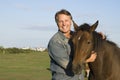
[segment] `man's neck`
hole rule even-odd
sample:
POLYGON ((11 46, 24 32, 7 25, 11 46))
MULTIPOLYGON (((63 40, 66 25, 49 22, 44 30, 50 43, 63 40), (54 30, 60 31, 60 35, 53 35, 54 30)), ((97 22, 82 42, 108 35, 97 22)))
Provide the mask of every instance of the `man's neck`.
POLYGON ((64 36, 69 39, 71 36, 70 31, 66 33, 64 33, 64 36))

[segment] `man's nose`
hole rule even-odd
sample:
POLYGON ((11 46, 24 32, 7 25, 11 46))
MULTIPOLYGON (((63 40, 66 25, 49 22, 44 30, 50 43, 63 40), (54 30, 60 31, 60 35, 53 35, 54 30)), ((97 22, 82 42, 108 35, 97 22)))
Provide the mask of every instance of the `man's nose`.
POLYGON ((66 25, 66 22, 64 20, 63 25, 66 25))

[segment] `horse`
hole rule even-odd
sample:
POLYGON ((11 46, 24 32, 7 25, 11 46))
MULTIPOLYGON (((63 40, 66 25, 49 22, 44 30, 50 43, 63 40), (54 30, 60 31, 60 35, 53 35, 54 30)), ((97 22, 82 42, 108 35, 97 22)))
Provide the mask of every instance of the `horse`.
POLYGON ((85 64, 86 64, 86 59, 88 59, 92 53, 90 52, 95 51, 97 54, 97 56, 94 62, 90 62, 88 63, 90 70, 90 71, 89 75, 88 80, 120 80, 120 49, 115 42, 111 41, 107 39, 102 39, 102 35, 100 34, 96 31, 94 30, 97 28, 98 24, 99 21, 97 21, 92 25, 85 23, 79 26, 74 22, 73 23, 75 32, 74 33, 72 37, 72 40, 74 48, 74 53, 72 65, 72 69, 75 74, 80 74, 82 69, 83 69, 85 64))

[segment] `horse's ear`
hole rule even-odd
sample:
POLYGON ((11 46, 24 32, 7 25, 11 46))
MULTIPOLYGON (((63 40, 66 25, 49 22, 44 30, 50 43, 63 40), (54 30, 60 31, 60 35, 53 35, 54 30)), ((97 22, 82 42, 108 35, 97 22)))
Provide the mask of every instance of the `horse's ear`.
POLYGON ((98 22, 98 20, 90 27, 90 31, 95 31, 96 27, 97 28, 99 20, 98 22))
POLYGON ((78 25, 73 21, 74 30, 77 31, 78 29, 78 25))

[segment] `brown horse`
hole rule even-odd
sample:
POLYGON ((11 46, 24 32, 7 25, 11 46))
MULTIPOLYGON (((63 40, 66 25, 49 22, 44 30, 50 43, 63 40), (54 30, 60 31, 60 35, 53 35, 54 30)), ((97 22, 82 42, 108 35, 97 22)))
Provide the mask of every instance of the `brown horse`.
POLYGON ((74 32, 72 39, 74 47, 74 52, 75 52, 74 54, 72 66, 73 72, 77 74, 80 73, 83 68, 84 68, 85 60, 90 57, 92 51, 96 51, 97 55, 97 57, 95 61, 87 64, 89 64, 90 72, 90 74, 88 79, 91 80, 120 80, 120 49, 114 42, 107 40, 102 39, 102 36, 94 30, 97 28, 98 22, 98 20, 96 23, 90 26, 91 25, 87 24, 86 23, 80 26, 76 26, 78 25, 74 23, 75 34, 74 32))

